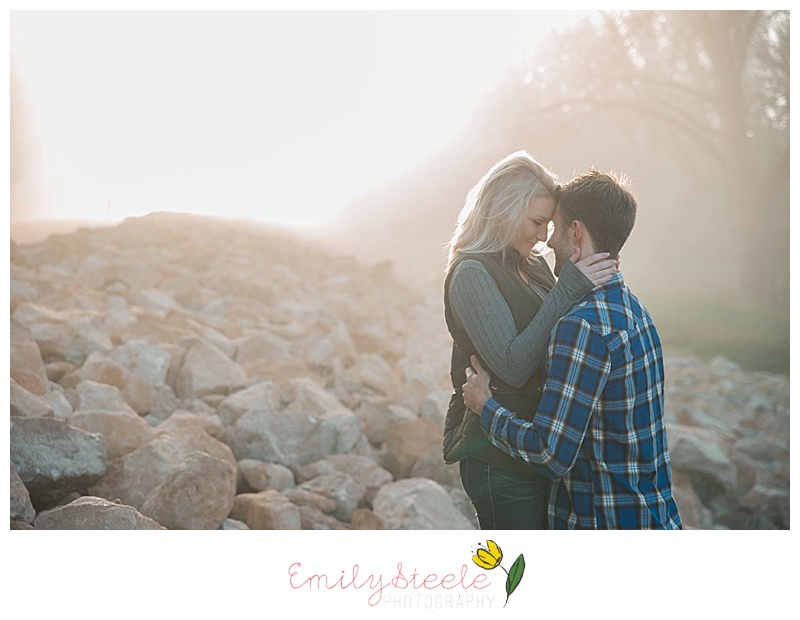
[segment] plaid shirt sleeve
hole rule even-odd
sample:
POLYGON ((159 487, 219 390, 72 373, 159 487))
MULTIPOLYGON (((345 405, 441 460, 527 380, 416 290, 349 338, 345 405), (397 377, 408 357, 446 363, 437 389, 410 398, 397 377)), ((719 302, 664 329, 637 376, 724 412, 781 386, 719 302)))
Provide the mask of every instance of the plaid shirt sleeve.
POLYGON ((532 422, 523 421, 493 399, 488 400, 481 414, 482 427, 493 444, 513 457, 523 460, 535 469, 552 479, 560 478, 574 465, 589 425, 595 404, 604 388, 611 369, 611 356, 604 338, 585 320, 576 316, 567 316, 560 321, 554 329, 548 350, 547 375, 542 398, 532 422))

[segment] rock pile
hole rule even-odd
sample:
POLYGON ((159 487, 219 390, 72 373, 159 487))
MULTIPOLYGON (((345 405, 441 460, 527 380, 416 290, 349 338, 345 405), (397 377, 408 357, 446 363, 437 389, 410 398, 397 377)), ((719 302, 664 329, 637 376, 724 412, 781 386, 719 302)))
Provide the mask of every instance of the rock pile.
POLYGON ((114 229, 88 229, 11 249, 11 523, 14 528, 242 529, 246 528, 369 529, 474 528, 466 499, 453 468, 441 464, 441 434, 448 384, 448 343, 439 308, 396 283, 389 265, 363 266, 353 259, 329 257, 285 234, 247 224, 165 213, 128 220, 114 229))
MULTIPOLYGON (((477 527, 455 467, 441 462, 441 432, 449 391, 449 337, 444 326, 439 291, 410 290, 397 282, 388 263, 365 267, 354 259, 326 255, 285 234, 248 224, 161 212, 126 221, 115 228, 86 229, 31 245, 11 244, 10 511, 11 529, 469 529, 477 527)), ((788 528, 788 379, 682 358, 668 358, 669 429, 679 506, 688 527, 788 528)))
POLYGON ((676 499, 684 522, 690 527, 704 529, 790 529, 790 456, 789 377, 745 371, 720 355, 707 364, 694 358, 667 356, 665 360, 667 387, 665 396, 668 434, 674 477, 676 499))

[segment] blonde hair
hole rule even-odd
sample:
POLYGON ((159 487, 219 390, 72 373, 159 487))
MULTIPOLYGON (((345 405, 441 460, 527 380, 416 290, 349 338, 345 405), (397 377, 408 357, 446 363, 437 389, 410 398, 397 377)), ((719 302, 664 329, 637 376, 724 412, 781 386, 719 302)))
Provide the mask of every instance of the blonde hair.
POLYGON ((555 197, 557 189, 557 177, 526 151, 517 151, 507 156, 495 164, 468 193, 464 206, 459 215, 455 231, 447 246, 448 258, 446 273, 450 270, 457 259, 466 254, 505 252, 512 244, 526 214, 529 203, 536 196, 555 197))

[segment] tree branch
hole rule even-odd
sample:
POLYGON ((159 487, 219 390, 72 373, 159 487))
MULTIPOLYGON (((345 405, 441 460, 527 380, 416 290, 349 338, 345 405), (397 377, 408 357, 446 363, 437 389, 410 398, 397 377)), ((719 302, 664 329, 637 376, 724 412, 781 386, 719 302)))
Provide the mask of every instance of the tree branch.
POLYGON ((723 167, 730 163, 724 152, 713 143, 723 141, 723 137, 718 133, 705 127, 694 126, 684 120, 686 115, 673 114, 671 110, 661 110, 624 100, 614 101, 605 100, 601 101, 584 98, 576 98, 574 99, 564 99, 544 106, 534 106, 534 110, 538 113, 546 114, 559 111, 565 106, 589 109, 612 109, 629 110, 639 114, 660 120, 676 127, 696 143, 707 153, 723 167))

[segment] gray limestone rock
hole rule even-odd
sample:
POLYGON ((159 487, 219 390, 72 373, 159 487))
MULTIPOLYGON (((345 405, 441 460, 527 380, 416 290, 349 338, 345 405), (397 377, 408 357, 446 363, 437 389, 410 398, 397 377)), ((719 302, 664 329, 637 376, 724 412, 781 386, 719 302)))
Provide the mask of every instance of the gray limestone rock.
POLYGON ((48 507, 71 492, 84 490, 104 476, 109 467, 105 438, 101 435, 84 431, 55 418, 33 418, 11 417, 10 446, 11 461, 29 492, 34 506, 48 507))
POLYGON ((31 502, 29 493, 23 482, 19 476, 12 461, 10 463, 10 517, 12 521, 20 521, 32 525, 36 512, 31 502))

